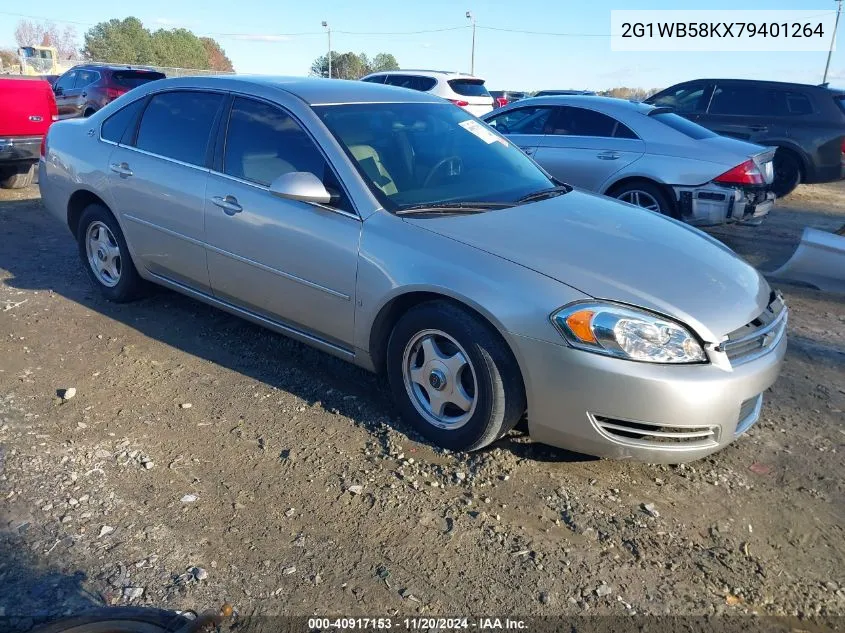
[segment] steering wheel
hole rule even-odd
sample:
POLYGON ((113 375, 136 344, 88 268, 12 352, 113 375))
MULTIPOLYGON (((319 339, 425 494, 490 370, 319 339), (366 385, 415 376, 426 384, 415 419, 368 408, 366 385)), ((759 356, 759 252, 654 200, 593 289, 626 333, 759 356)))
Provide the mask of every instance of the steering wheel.
POLYGON ((446 165, 454 161, 458 161, 459 165, 462 161, 460 156, 453 155, 444 158, 437 162, 429 171, 423 181, 423 187, 427 187, 430 183, 430 182, 440 169, 441 170, 446 165))

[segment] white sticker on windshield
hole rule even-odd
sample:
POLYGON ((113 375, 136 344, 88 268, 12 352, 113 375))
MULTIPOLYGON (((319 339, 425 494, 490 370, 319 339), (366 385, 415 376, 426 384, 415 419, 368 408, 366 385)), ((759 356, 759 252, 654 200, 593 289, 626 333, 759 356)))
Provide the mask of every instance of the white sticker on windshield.
POLYGON ((491 144, 498 141, 508 147, 508 142, 497 135, 485 126, 477 121, 471 119, 463 122, 459 123, 460 126, 474 135, 486 143, 491 144))

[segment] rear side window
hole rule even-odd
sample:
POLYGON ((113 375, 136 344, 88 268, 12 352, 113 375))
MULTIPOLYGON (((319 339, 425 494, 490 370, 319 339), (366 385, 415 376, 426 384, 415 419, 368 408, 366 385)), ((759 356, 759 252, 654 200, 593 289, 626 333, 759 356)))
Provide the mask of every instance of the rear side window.
POLYGON ((784 115, 808 115, 814 112, 812 104, 810 100, 805 94, 794 92, 787 92, 779 91, 779 94, 785 108, 784 115))
POLYGON ((165 78, 166 77, 163 73, 151 71, 132 70, 112 71, 112 82, 117 85, 131 89, 152 81, 165 78))
POLYGON ((745 116, 798 116, 812 114, 814 111, 812 103, 808 96, 799 92, 768 88, 761 86, 726 85, 717 87, 714 93, 709 112, 715 114, 745 116))
POLYGON ((127 126, 134 122, 144 103, 144 99, 139 99, 124 107, 104 121, 101 128, 101 138, 116 143, 120 143, 127 128, 127 126))
POLYGON ((688 137, 696 140, 700 140, 717 136, 717 134, 676 114, 667 112, 651 115, 652 118, 683 134, 688 137))
POLYGON ((143 114, 138 131, 136 148, 193 165, 204 165, 212 126, 223 98, 221 94, 198 92, 181 91, 157 94, 151 98, 143 114))
POLYGON ((384 83, 385 79, 385 75, 376 75, 374 76, 366 77, 361 80, 363 81, 373 83, 384 83))
POLYGON ((429 77, 410 75, 387 75, 384 82, 389 85, 425 92, 431 90, 437 83, 436 79, 429 77))
POLYGON ((547 134, 574 136, 630 138, 637 139, 636 135, 625 125, 613 118, 597 111, 575 107, 565 106, 560 108, 557 116, 551 124, 547 134))
POLYGON ((484 80, 474 79, 453 79, 448 81, 449 85, 455 93, 463 96, 478 97, 489 97, 490 95, 484 84, 484 80))

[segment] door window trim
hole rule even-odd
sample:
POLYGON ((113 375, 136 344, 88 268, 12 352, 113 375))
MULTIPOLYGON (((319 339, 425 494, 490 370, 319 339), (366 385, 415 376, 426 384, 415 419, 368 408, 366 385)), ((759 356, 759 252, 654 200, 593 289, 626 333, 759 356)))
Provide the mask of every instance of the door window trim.
POLYGON ((248 185, 252 187, 269 193, 269 187, 255 182, 232 176, 223 172, 224 166, 223 161, 231 116, 235 98, 241 98, 263 103, 279 110, 297 123, 315 146, 342 189, 354 212, 316 203, 304 203, 361 221, 363 221, 354 200, 325 151, 302 120, 287 108, 276 102, 247 93, 235 91, 229 91, 230 99, 224 105, 225 119, 222 115, 217 130, 218 137, 213 144, 214 154, 209 172, 235 182, 248 185))

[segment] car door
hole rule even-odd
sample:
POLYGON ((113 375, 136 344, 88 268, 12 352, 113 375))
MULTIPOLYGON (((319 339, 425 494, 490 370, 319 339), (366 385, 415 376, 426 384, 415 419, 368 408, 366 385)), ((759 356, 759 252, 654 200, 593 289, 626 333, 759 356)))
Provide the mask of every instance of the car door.
POLYGON ((645 101, 647 103, 658 106, 671 108, 674 112, 690 120, 698 122, 706 112, 712 95, 714 86, 713 82, 705 80, 697 80, 676 85, 654 95, 645 101))
POLYGON ((110 158, 110 191, 135 257, 135 263, 158 277, 204 292, 210 292, 205 247, 204 209, 212 131, 222 111, 224 93, 192 90, 177 90, 153 94, 146 102, 138 124, 130 138, 115 147, 110 158))
POLYGON ((305 127, 285 108, 257 99, 235 96, 225 126, 225 143, 219 142, 214 171, 210 173, 205 204, 205 218, 208 246, 208 266, 213 293, 218 298, 345 348, 351 348, 353 340, 355 283, 361 222, 327 160, 305 127), (278 197, 270 193, 269 186, 277 177, 290 172, 309 172, 316 175, 336 196, 329 205, 324 206, 278 197))
POLYGON ((536 105, 512 108, 500 113, 485 117, 485 122, 505 136, 529 155, 533 155, 544 140, 544 135, 548 123, 555 110, 555 106, 549 105, 536 105))
POLYGON ((763 84, 752 84, 737 82, 717 82, 707 113, 701 117, 700 123, 719 134, 759 144, 766 144, 769 139, 788 137, 784 116, 786 108, 786 91, 774 89, 763 84))
POLYGON ((73 95, 73 91, 78 71, 71 70, 57 79, 53 87, 56 100, 58 115, 60 119, 68 118, 74 115, 74 109, 73 105, 74 101, 73 95))
POLYGON ((75 116, 80 116, 84 114, 88 101, 88 88, 99 79, 100 74, 96 71, 81 69, 77 73, 76 79, 74 83, 74 87, 71 92, 69 104, 72 108, 75 116))
POLYGON ((639 159, 645 153, 645 144, 626 126, 612 117, 592 109, 570 106, 560 106, 550 120, 544 140, 535 155, 535 160, 558 180, 592 191, 599 191, 601 186, 615 173, 639 159))

